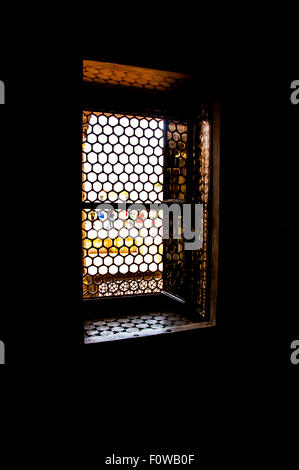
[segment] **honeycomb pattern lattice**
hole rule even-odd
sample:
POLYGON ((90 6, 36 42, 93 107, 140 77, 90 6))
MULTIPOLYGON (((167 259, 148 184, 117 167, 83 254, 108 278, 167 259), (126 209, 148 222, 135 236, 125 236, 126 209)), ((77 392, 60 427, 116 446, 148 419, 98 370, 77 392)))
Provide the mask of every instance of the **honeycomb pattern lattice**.
POLYGON ((182 232, 182 221, 183 217, 181 216, 179 220, 178 232, 182 235, 180 239, 173 239, 173 221, 170 219, 170 237, 164 240, 165 264, 168 268, 164 270, 164 281, 163 288, 168 292, 181 297, 186 298, 186 282, 187 278, 186 255, 184 249, 184 240, 182 232))
POLYGON ((163 167, 164 123, 163 119, 85 111, 83 115, 82 190, 82 201, 84 205, 82 212, 83 297, 92 297, 160 292, 163 286, 162 272, 163 270, 162 213, 145 207, 151 203, 157 203, 163 200, 163 167), (144 209, 118 210, 118 203, 136 204, 144 204, 144 209), (100 209, 100 203, 113 204, 110 209, 100 209))
POLYGON ((184 200, 186 197, 186 185, 187 163, 187 125, 188 124, 176 121, 169 121, 167 124, 167 159, 166 163, 167 169, 167 176, 165 196, 166 199, 175 199, 184 200))
POLYGON ((131 211, 124 210, 96 211, 85 209, 81 212, 83 217, 82 226, 83 248, 83 293, 84 297, 148 293, 161 291, 163 284, 162 278, 163 264, 162 260, 163 248, 161 232, 162 228, 162 219, 158 212, 153 210, 131 211))
MULTIPOLYGON (((186 201, 187 193, 187 149, 188 139, 186 122, 166 120, 166 134, 167 144, 166 146, 164 194, 165 199, 171 202, 182 202, 186 201)), ((186 255, 184 249, 184 239, 182 230, 183 218, 181 215, 179 221, 178 232, 181 238, 176 240, 173 236, 173 220, 170 218, 170 237, 164 240, 165 263, 168 268, 164 272, 164 290, 184 298, 186 297, 186 282, 187 276, 186 255)))
MULTIPOLYGON (((159 292, 163 290, 191 301, 203 318, 207 315, 208 281, 208 228, 210 173, 210 126, 207 106, 203 104, 201 112, 193 121, 177 121, 165 118, 83 111, 82 180, 82 241, 83 297, 116 296, 159 292), (202 248, 188 252, 184 251, 184 236, 177 240, 172 235, 172 219, 170 219, 170 238, 162 240, 163 211, 150 210, 150 203, 180 203, 203 204, 203 219, 202 248), (117 203, 141 203, 146 207, 141 210, 120 210, 117 203), (113 209, 98 210, 99 203, 109 203, 113 209)), ((181 216, 179 230, 182 230, 183 221, 181 216)))
POLYGON ((155 203, 163 200, 163 152, 164 140, 163 135, 164 123, 162 119, 143 117, 83 112, 83 201, 90 202, 104 202, 155 203))

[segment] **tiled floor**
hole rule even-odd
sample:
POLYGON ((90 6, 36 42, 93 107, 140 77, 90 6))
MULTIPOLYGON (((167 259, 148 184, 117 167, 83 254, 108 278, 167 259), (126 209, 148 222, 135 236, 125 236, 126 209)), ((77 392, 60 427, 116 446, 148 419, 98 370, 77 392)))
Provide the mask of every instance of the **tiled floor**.
POLYGON ((187 330, 198 328, 202 326, 202 322, 188 318, 180 313, 167 311, 169 312, 160 312, 141 314, 135 314, 123 316, 105 318, 85 321, 84 326, 84 343, 86 344, 110 341, 137 337, 141 337, 187 330))

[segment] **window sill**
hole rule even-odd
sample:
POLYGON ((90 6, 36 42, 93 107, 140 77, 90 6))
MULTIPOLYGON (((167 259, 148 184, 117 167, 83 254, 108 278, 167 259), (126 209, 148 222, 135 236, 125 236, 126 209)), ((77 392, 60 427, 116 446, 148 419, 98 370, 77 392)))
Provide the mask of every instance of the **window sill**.
POLYGON ((189 318, 185 315, 174 311, 146 313, 136 314, 89 320, 84 321, 84 344, 91 344, 151 336, 156 335, 174 333, 193 330, 201 328, 214 326, 214 322, 200 321, 189 318))

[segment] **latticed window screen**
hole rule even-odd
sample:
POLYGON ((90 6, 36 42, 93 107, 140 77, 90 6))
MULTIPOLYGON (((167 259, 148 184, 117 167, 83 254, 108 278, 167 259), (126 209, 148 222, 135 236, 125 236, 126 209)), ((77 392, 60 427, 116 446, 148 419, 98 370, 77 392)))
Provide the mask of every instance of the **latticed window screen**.
POLYGON ((148 293, 161 291, 163 285, 162 274, 163 270, 162 215, 159 211, 150 210, 150 203, 160 203, 163 199, 163 171, 164 123, 163 119, 126 115, 83 112, 83 188, 82 198, 85 203, 82 213, 83 257, 83 271, 84 297, 148 293), (135 203, 144 205, 144 209, 118 210, 118 203, 125 203, 129 205, 135 203), (100 210, 101 203, 109 203, 114 208, 100 210))
POLYGON ((83 298, 151 293, 165 291, 188 300, 196 304, 199 312, 204 316, 206 312, 208 243, 209 167, 210 163, 209 140, 209 122, 206 107, 202 107, 201 113, 192 120, 184 121, 164 118, 83 111, 82 204, 83 298), (168 204, 175 202, 182 208, 184 203, 203 204, 203 220, 202 249, 194 251, 184 251, 183 215, 179 219, 180 240, 173 237, 173 222, 170 216, 169 239, 163 240, 163 210, 153 210, 150 205, 163 203, 168 204), (143 203, 143 209, 126 210, 126 206, 143 203), (119 203, 126 203, 123 209, 119 209, 119 203), (109 209, 100 206, 109 202, 109 209))

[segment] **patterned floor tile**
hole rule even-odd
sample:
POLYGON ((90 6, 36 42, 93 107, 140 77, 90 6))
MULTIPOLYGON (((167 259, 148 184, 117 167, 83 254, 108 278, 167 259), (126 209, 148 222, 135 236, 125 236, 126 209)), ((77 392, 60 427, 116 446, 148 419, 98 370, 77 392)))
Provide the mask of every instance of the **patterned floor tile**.
POLYGON ((84 340, 85 344, 109 341, 130 338, 140 337, 172 332, 194 329, 199 328, 200 321, 195 321, 181 314, 171 311, 168 312, 153 312, 146 314, 133 314, 114 317, 89 320, 85 321, 84 326, 84 340))

